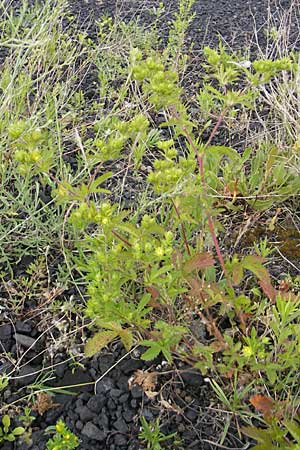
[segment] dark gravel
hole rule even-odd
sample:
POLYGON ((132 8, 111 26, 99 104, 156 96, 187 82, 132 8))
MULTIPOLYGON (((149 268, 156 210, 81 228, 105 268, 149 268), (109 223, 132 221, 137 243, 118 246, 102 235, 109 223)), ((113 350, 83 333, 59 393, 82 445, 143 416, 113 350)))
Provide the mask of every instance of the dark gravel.
MULTIPOLYGON (((47 426, 55 424, 58 419, 62 419, 67 425, 80 439, 80 449, 135 450, 141 449, 138 437, 140 426, 139 417, 144 416, 149 422, 160 416, 164 432, 168 433, 184 431, 183 441, 185 449, 193 448, 194 441, 200 442, 201 435, 210 436, 211 432, 209 415, 205 419, 205 410, 210 403, 211 393, 208 386, 197 371, 182 372, 179 378, 172 373, 158 375, 165 370, 165 365, 145 363, 139 359, 137 353, 135 358, 125 357, 123 347, 119 344, 110 351, 83 361, 84 367, 72 371, 64 364, 65 370, 58 374, 56 370, 54 380, 47 381, 47 386, 64 387, 69 393, 57 393, 53 397, 54 406, 42 415, 32 412, 36 417, 32 429, 31 444, 17 442, 4 444, 3 448, 7 450, 17 449, 24 450, 41 450, 45 448, 48 437, 44 432, 47 426), (157 389, 161 391, 161 395, 149 400, 139 385, 130 385, 130 378, 137 369, 158 371, 157 389), (172 404, 173 408, 162 410, 158 402, 163 398, 172 404), (161 387, 170 386, 166 389, 161 387)), ((25 364, 16 374, 17 378, 11 381, 2 400, 9 404, 29 392, 29 385, 37 381, 37 372, 43 367, 35 364, 35 357, 33 352, 31 356, 32 362, 25 364)), ((29 359, 24 355, 23 364, 29 359)), ((37 330, 32 326, 32 333, 37 330)), ((44 360, 45 365, 50 363, 44 360)))
MULTIPOLYGON (((188 33, 187 42, 194 42, 194 49, 199 50, 204 45, 217 45, 220 36, 229 46, 239 49, 256 40, 254 30, 257 30, 259 42, 263 47, 266 43, 264 31, 271 14, 273 23, 279 25, 282 14, 294 4, 293 0, 204 0, 196 0, 193 9, 196 15, 188 33)), ((158 7, 160 0, 101 0, 91 0, 87 1, 79 0, 69 0, 71 11, 79 16, 79 23, 84 29, 88 24, 93 35, 95 21, 104 15, 117 16, 126 21, 135 18, 145 25, 150 27, 153 20, 152 9, 158 7)), ((168 35, 168 22, 178 8, 179 0, 164 0, 165 10, 161 25, 161 38, 168 35)), ((299 32, 298 20, 295 16, 291 24, 291 44, 294 44, 299 32)))

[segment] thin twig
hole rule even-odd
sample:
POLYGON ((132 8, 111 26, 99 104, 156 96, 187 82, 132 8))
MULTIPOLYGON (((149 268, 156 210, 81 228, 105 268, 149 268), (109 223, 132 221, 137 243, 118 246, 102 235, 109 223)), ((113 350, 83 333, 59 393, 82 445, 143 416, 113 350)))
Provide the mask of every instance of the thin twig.
POLYGON ((228 447, 217 443, 206 439, 203 439, 203 442, 206 442, 210 444, 226 450, 245 450, 249 448, 250 443, 245 444, 245 446, 240 448, 228 447))
POLYGON ((280 254, 280 256, 294 268, 299 272, 300 272, 300 268, 298 267, 294 264, 287 258, 285 257, 279 249, 278 247, 275 247, 276 251, 280 254))
POLYGON ((179 211, 173 199, 171 199, 172 203, 174 207, 174 209, 179 220, 180 220, 180 224, 184 241, 184 242, 188 255, 191 256, 191 252, 189 246, 187 238, 185 225, 181 220, 180 212, 179 211))

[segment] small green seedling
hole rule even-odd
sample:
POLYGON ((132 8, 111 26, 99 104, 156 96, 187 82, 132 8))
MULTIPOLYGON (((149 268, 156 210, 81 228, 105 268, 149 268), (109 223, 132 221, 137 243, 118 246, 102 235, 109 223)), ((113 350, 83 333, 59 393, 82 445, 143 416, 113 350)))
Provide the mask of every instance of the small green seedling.
POLYGON ((160 444, 163 442, 173 438, 176 436, 176 432, 169 435, 165 435, 165 434, 161 432, 160 427, 159 418, 154 422, 148 423, 144 417, 141 417, 141 423, 142 429, 139 434, 139 438, 146 446, 144 450, 148 449, 153 450, 163 450, 163 448, 160 444))
POLYGON ((35 416, 32 416, 31 414, 31 410, 27 405, 24 409, 24 411, 23 415, 19 416, 19 420, 25 425, 23 426, 29 427, 34 420, 35 420, 35 416))
POLYGON ((15 441, 17 437, 22 435, 25 431, 25 428, 21 427, 11 428, 11 420, 9 416, 5 414, 2 418, 2 426, 0 426, 0 443, 4 441, 8 441, 12 442, 15 441))

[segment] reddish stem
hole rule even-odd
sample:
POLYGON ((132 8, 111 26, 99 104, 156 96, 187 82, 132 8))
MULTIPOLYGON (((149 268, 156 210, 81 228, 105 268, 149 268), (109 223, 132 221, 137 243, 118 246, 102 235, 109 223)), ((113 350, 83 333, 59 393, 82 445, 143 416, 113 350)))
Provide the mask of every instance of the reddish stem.
MULTIPOLYGON (((204 153, 199 153, 198 149, 188 131, 183 124, 182 128, 188 141, 194 152, 197 159, 198 168, 204 194, 206 197, 206 187, 204 169, 204 153)), ((211 216, 208 212, 207 215, 210 233, 214 244, 219 261, 223 271, 226 272, 225 264, 219 244, 216 236, 214 224, 211 216)), ((219 117, 205 145, 204 149, 206 149, 210 144, 224 119, 226 111, 226 107, 219 117)), ((178 112, 173 110, 173 113, 178 120, 179 117, 178 112)))
POLYGON ((218 119, 209 137, 207 143, 206 141, 205 148, 206 148, 209 146, 217 131, 224 119, 227 108, 225 108, 221 114, 220 114, 218 119))
POLYGON ((174 201, 172 200, 173 205, 177 216, 180 221, 180 224, 184 241, 184 242, 188 255, 191 256, 191 252, 189 246, 187 238, 185 226, 183 222, 181 220, 180 213, 174 201))
POLYGON ((132 246, 128 240, 120 235, 114 230, 112 230, 112 234, 118 239, 122 241, 123 243, 129 247, 133 247, 132 246))

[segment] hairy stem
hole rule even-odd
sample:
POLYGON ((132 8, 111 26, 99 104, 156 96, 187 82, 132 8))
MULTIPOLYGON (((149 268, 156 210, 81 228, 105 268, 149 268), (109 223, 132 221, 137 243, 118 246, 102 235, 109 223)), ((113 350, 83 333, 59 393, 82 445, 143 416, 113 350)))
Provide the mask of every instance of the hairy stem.
POLYGON ((172 200, 173 205, 177 216, 180 221, 180 224, 183 237, 185 246, 187 251, 188 255, 191 256, 191 252, 189 246, 187 238, 186 229, 184 224, 181 220, 180 213, 174 201, 172 200))
POLYGON ((112 230, 112 234, 118 239, 122 241, 126 246, 131 247, 132 247, 132 246, 128 240, 120 235, 119 233, 114 230, 112 230))

